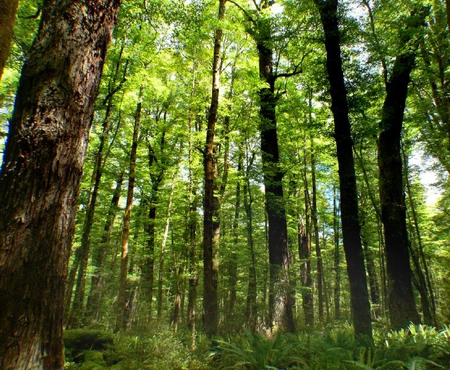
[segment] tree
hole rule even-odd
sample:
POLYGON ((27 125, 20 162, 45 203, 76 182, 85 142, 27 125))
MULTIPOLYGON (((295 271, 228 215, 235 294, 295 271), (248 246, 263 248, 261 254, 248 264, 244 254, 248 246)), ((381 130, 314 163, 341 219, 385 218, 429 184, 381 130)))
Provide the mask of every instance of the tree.
POLYGON ((0 28, 0 81, 1 81, 3 70, 6 64, 8 58, 13 34, 13 30, 17 11, 18 5, 19 0, 0 0, 0 24, 2 25, 0 28))
MULTIPOLYGON (((217 292, 218 270, 218 262, 215 254, 219 245, 220 227, 219 217, 220 205, 218 195, 218 179, 215 136, 218 116, 220 78, 220 57, 223 31, 220 26, 215 30, 214 43, 212 89, 211 103, 208 114, 208 119, 204 157, 205 190, 204 207, 203 259, 204 267, 204 294, 203 298, 204 312, 204 329, 207 335, 212 336, 217 333, 218 319, 218 301, 217 292)), ((223 21, 225 13, 225 8, 226 0, 219 0, 218 21, 223 21)))
POLYGON ((134 120, 133 136, 129 160, 128 185, 125 210, 123 220, 123 227, 119 284, 117 304, 116 321, 115 331, 118 331, 126 328, 126 310, 127 302, 126 298, 127 288, 127 279, 129 264, 129 242, 131 218, 131 214, 133 202, 133 197, 136 179, 136 172, 137 150, 139 142, 139 133, 141 121, 142 101, 142 87, 140 87, 139 98, 136 109, 134 120))
POLYGON ((339 176, 341 208, 342 234, 350 286, 351 311, 356 335, 362 335, 372 338, 372 333, 369 298, 365 269, 363 251, 361 242, 355 170, 352 148, 351 128, 348 111, 347 93, 344 81, 340 43, 340 33, 338 23, 338 0, 314 0, 321 17, 325 38, 325 45, 327 57, 326 64, 330 86, 331 107, 334 117, 335 136, 339 169, 339 176))
POLYGON ((407 27, 401 34, 401 43, 407 47, 396 57, 389 81, 386 86, 386 97, 382 109, 378 146, 379 185, 381 208, 381 214, 384 230, 388 283, 388 295, 389 313, 392 329, 406 328, 410 322, 418 323, 420 318, 416 308, 415 299, 411 281, 411 269, 408 249, 409 245, 406 221, 406 209, 403 180, 401 146, 401 134, 408 87, 411 72, 414 66, 416 49, 418 45, 417 33, 424 23, 428 10, 424 8, 417 8, 406 21, 407 27))
POLYGON ((73 235, 76 204, 95 98, 97 94, 105 57, 115 23, 119 5, 118 0, 105 0, 87 4, 50 0, 45 2, 39 32, 23 69, 18 90, 0 177, 0 199, 2 206, 0 212, 0 265, 2 278, 0 282, 1 307, 0 330, 0 360, 3 369, 24 369, 28 368, 61 369, 64 365, 62 334, 64 287, 67 276, 68 259, 73 235))

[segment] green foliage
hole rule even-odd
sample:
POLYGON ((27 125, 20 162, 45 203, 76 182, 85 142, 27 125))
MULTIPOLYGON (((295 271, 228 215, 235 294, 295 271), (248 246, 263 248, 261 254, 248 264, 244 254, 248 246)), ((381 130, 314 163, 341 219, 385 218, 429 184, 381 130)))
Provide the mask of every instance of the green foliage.
POLYGON ((220 370, 231 369, 326 369, 347 369, 351 370, 364 369, 368 370, 381 369, 391 370, 410 369, 440 369, 447 368, 450 359, 449 354, 450 346, 448 329, 438 331, 431 327, 411 325, 408 329, 395 332, 382 333, 381 331, 375 333, 376 346, 362 346, 360 342, 354 339, 352 327, 344 324, 340 327, 328 327, 322 333, 291 335, 293 334, 278 334, 271 338, 258 334, 252 334, 246 330, 243 335, 219 341, 209 357, 212 368, 220 370))
POLYGON ((289 334, 275 334, 271 339, 261 334, 253 334, 245 329, 243 334, 228 340, 217 340, 217 345, 210 356, 210 361, 214 368, 219 369, 249 369, 253 370, 266 369, 292 368, 295 366, 305 365, 305 360, 299 354, 297 350, 297 339, 295 335, 289 334))
POLYGON ((169 330, 163 330, 152 335, 138 335, 120 334, 116 337, 114 350, 109 353, 107 357, 109 362, 115 364, 110 368, 117 370, 121 369, 125 370, 152 369, 180 369, 190 368, 191 363, 198 368, 199 366, 199 361, 192 358, 188 348, 184 343, 169 330))

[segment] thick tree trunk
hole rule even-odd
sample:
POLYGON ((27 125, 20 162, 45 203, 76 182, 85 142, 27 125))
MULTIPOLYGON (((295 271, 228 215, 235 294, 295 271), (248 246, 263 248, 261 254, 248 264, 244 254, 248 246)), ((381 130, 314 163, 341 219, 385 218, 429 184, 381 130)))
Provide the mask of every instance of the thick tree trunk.
POLYGON ((378 161, 380 178, 379 183, 382 221, 384 226, 385 245, 388 283, 388 299, 391 327, 395 329, 404 328, 411 323, 418 323, 420 319, 416 306, 411 280, 411 272, 408 248, 408 237, 406 223, 406 208, 404 194, 401 151, 401 133, 408 86, 415 59, 415 51, 417 44, 414 39, 416 30, 423 25, 426 13, 423 9, 415 12, 410 16, 407 26, 407 32, 403 32, 402 43, 409 46, 406 52, 396 57, 391 76, 386 87, 386 97, 383 105, 378 144, 378 161))
MULTIPOLYGON (((120 269, 119 284, 117 304, 116 321, 115 330, 118 331, 126 328, 126 313, 127 291, 127 283, 129 254, 129 240, 131 220, 131 213, 133 202, 134 189, 136 177, 136 169, 137 151, 141 116, 142 106, 142 102, 139 101, 136 108, 135 119, 133 134, 133 138, 130 156, 128 179, 128 186, 125 210, 123 220, 123 228, 120 269)), ((139 100, 141 99, 142 93, 142 87, 139 94, 139 100)))
MULTIPOLYGON (((214 44, 213 67, 212 90, 211 104, 209 110, 205 149, 204 154, 205 190, 204 209, 203 261, 204 265, 204 298, 203 302, 204 310, 204 330, 207 335, 211 337, 217 333, 218 325, 218 297, 217 293, 218 275, 218 262, 216 256, 219 246, 220 226, 219 217, 220 203, 217 192, 219 191, 217 177, 218 179, 215 137, 216 125, 218 117, 219 94, 220 78, 220 57, 222 38, 223 33, 221 28, 217 28, 215 32, 214 44)), ((219 0, 218 21, 224 20, 226 0, 219 0)))
POLYGON ((325 35, 325 44, 327 55, 326 65, 330 84, 330 92, 332 104, 331 108, 334 116, 335 128, 335 136, 339 169, 342 230, 350 287, 350 296, 353 321, 356 336, 362 335, 372 338, 372 330, 369 298, 360 233, 360 226, 358 216, 358 204, 355 171, 352 149, 353 145, 348 112, 347 94, 344 81, 340 45, 340 34, 338 24, 338 0, 314 0, 319 11, 325 35))
POLYGON ((271 26, 268 20, 262 18, 257 20, 258 29, 254 37, 256 41, 258 50, 260 79, 269 86, 261 88, 259 92, 260 102, 260 121, 261 150, 265 192, 265 205, 268 222, 268 240, 270 272, 269 303, 269 315, 267 324, 271 328, 276 327, 282 331, 295 332, 295 324, 293 316, 293 299, 289 279, 289 254, 287 240, 287 225, 282 183, 283 175, 280 166, 276 114, 276 107, 278 98, 275 93, 275 83, 276 77, 273 72, 273 51, 269 46, 272 41, 271 26))
POLYGON ((90 125, 104 61, 120 2, 104 0, 90 3, 81 3, 69 1, 45 1, 39 33, 22 71, 9 133, 0 180, 0 267, 1 271, 0 290, 0 361, 3 369, 60 369, 64 367, 62 336, 64 289, 67 276, 67 266, 74 228, 74 217, 90 125))
POLYGON ((19 0, 0 0, 0 63, 0 82, 1 82, 3 71, 10 53, 10 49, 12 40, 13 32, 15 21, 19 0))

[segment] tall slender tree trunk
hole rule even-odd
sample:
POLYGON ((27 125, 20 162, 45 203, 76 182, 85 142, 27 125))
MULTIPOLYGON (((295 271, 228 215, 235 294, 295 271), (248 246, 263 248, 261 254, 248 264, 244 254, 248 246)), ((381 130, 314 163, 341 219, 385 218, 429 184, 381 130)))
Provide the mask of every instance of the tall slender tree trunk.
POLYGON ((334 261, 335 281, 333 297, 334 301, 334 318, 339 319, 341 315, 340 305, 341 281, 341 271, 340 242, 339 211, 339 209, 336 191, 336 187, 333 185, 333 222, 334 244, 334 261))
MULTIPOLYGON (((203 246, 204 280, 204 294, 203 298, 204 314, 204 330, 207 335, 211 337, 217 333, 218 325, 218 297, 217 293, 218 275, 218 263, 216 254, 218 250, 220 231, 219 212, 220 206, 217 192, 219 191, 217 181, 218 174, 217 169, 216 146, 215 141, 216 125, 218 117, 220 74, 220 59, 221 47, 223 32, 219 26, 215 31, 214 44, 212 90, 211 104, 209 110, 205 149, 204 154, 205 190, 204 207, 204 223, 203 246)), ((218 21, 221 22, 224 18, 226 0, 219 0, 218 21)))
POLYGON ((7 60, 10 53, 10 49, 12 40, 13 32, 15 21, 19 0, 0 0, 0 63, 0 82, 1 82, 3 71, 6 65, 7 60))
POLYGON ((77 2, 47 0, 44 5, 39 32, 22 71, 0 177, 0 276, 0 361, 3 370, 18 369, 62 369, 64 365, 62 334, 64 291, 67 275, 68 261, 74 228, 74 217, 91 121, 107 48, 111 38, 120 1, 100 1, 82 4, 77 2))
POLYGON ((425 324, 437 327, 436 308, 434 295, 428 265, 424 253, 422 239, 416 207, 413 197, 410 181, 407 156, 402 146, 402 158, 405 171, 405 176, 406 190, 409 202, 409 206, 412 222, 410 222, 412 231, 411 234, 416 236, 417 248, 410 244, 410 250, 412 259, 417 277, 417 281, 416 286, 421 296, 422 311, 425 324))
POLYGON ((416 32, 423 26, 426 13, 425 9, 419 9, 410 16, 407 26, 407 32, 403 32, 402 41, 404 45, 409 45, 405 52, 400 54, 395 60, 391 76, 386 87, 386 97, 383 105, 378 144, 379 185, 381 208, 381 213, 384 230, 388 285, 388 299, 391 327, 395 329, 404 328, 411 323, 418 323, 420 319, 416 306, 411 280, 411 272, 408 247, 408 237, 406 223, 406 210, 402 169, 401 148, 401 134, 408 87, 410 76, 415 60, 415 51, 417 47, 416 32))
POLYGON ((135 114, 135 120, 133 132, 133 138, 130 156, 127 197, 123 221, 123 229, 121 253, 119 284, 117 304, 116 321, 115 330, 118 331, 126 328, 126 324, 127 285, 127 280, 129 264, 129 240, 131 220, 131 213, 133 202, 133 197, 135 184, 137 152, 141 117, 142 104, 141 100, 142 96, 142 87, 140 88, 139 99, 135 114))
POLYGON ((124 174, 123 170, 119 175, 116 181, 116 187, 113 194, 103 230, 103 234, 99 245, 95 250, 92 257, 92 265, 94 269, 92 274, 90 288, 86 306, 86 318, 93 320, 97 320, 101 304, 101 300, 104 288, 104 280, 103 276, 104 272, 104 261, 107 253, 110 249, 110 241, 113 224, 117 214, 124 174))
MULTIPOLYGON (((239 238, 240 206, 241 208, 241 181, 238 180, 236 184, 236 193, 235 209, 232 227, 233 239, 233 243, 234 247, 231 253, 228 270, 229 274, 229 297, 227 314, 229 319, 232 319, 235 313, 236 303, 237 298, 238 266, 237 249, 239 238)), ((242 174, 243 160, 243 155, 241 151, 239 155, 237 172, 242 174)))
POLYGON ((257 286, 256 263, 256 258, 255 254, 253 232, 254 234, 253 225, 253 209, 252 211, 253 198, 250 185, 250 180, 249 171, 253 164, 254 155, 249 160, 245 175, 245 180, 243 192, 243 196, 244 208, 246 216, 247 244, 248 244, 250 259, 250 263, 248 271, 248 279, 247 296, 245 312, 245 316, 248 327, 252 331, 256 330, 257 318, 257 286))
POLYGON ((161 244, 160 258, 159 262, 158 281, 158 292, 157 299, 158 303, 157 308, 157 316, 158 320, 161 319, 162 315, 163 288, 164 275, 165 271, 164 272, 165 259, 167 240, 169 236, 169 230, 171 218, 172 207, 176 173, 175 173, 172 180, 171 191, 169 197, 168 205, 167 209, 166 222, 163 237, 161 244))
POLYGON ((324 279, 323 262, 321 252, 319 232, 318 222, 317 199, 316 172, 315 150, 314 147, 313 140, 311 140, 311 171, 312 193, 311 216, 312 222, 314 229, 314 238, 317 262, 317 287, 318 307, 319 321, 323 323, 324 315, 324 286, 323 288, 324 279))
POLYGON ((311 220, 309 187, 307 171, 307 159, 306 146, 303 151, 303 186, 304 196, 305 212, 304 221, 299 214, 298 219, 298 243, 300 263, 300 277, 302 285, 302 305, 304 313, 305 327, 314 327, 314 305, 313 284, 311 262, 311 235, 310 218, 311 220))
POLYGON ((340 35, 338 23, 338 0, 314 0, 319 11, 325 35, 325 45, 327 56, 326 65, 330 84, 331 106, 334 117, 339 174, 343 241, 347 264, 347 270, 349 278, 351 307, 354 329, 357 336, 362 335, 372 339, 372 330, 369 298, 360 233, 360 227, 358 215, 358 205, 355 170, 352 148, 351 129, 348 112, 347 94, 344 81, 340 44, 340 35))
MULTIPOLYGON (((121 62, 124 46, 122 45, 116 65, 114 73, 111 79, 108 93, 103 102, 106 106, 106 110, 102 128, 102 133, 100 137, 100 143, 95 158, 95 163, 92 178, 92 186, 86 208, 86 213, 83 225, 83 229, 80 247, 76 250, 76 254, 75 258, 79 260, 75 264, 78 268, 78 272, 75 289, 71 312, 65 314, 69 317, 68 324, 71 328, 81 325, 84 318, 85 278, 90 251, 90 237, 93 224, 98 194, 103 173, 104 161, 106 160, 105 151, 107 140, 110 129, 110 124, 111 114, 113 107, 113 96, 119 91, 125 80, 127 69, 127 65, 125 65, 123 78, 119 81, 121 62)), ((72 295, 71 290, 68 294, 68 298, 72 295)), ((69 282, 68 287, 74 284, 69 282)))
MULTIPOLYGON (((141 289, 143 304, 143 311, 142 315, 145 323, 147 324, 151 321, 152 313, 154 273, 155 255, 155 227, 159 198, 159 189, 163 179, 165 170, 164 159, 162 158, 158 159, 152 146, 148 141, 148 155, 151 185, 151 195, 145 201, 148 205, 148 216, 144 224, 144 230, 146 234, 145 254, 141 268, 142 273, 141 284, 141 289)), ((164 131, 161 136, 160 147, 162 155, 165 148, 164 131)))

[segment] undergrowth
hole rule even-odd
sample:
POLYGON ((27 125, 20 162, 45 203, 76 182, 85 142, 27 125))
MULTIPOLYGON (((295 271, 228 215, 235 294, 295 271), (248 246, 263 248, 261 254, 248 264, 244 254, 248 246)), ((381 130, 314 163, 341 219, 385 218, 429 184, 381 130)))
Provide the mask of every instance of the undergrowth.
POLYGON ((203 336, 196 337, 196 347, 192 349, 192 338, 186 334, 174 334, 171 330, 167 329, 135 334, 126 333, 116 334, 92 332, 84 330, 66 332, 67 370, 99 370, 103 369, 122 370, 154 369, 193 370, 293 370, 297 369, 318 370, 401 370, 450 369, 450 328, 445 328, 439 331, 431 327, 421 325, 417 326, 412 325, 404 330, 387 332, 377 328, 374 332, 374 342, 371 346, 366 342, 355 340, 351 326, 346 323, 327 327, 320 331, 310 333, 288 334, 277 334, 269 337, 265 334, 254 334, 245 329, 239 334, 224 338, 215 338, 212 342, 203 336), (107 339, 104 346, 98 346, 98 338, 107 339), (80 344, 87 338, 92 338, 93 344, 86 343, 80 344))

